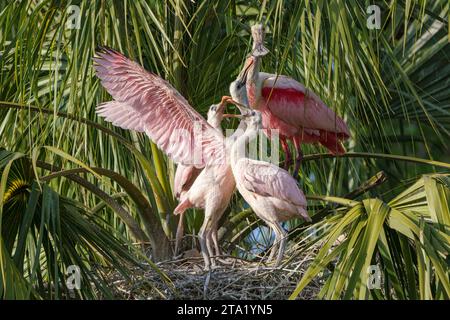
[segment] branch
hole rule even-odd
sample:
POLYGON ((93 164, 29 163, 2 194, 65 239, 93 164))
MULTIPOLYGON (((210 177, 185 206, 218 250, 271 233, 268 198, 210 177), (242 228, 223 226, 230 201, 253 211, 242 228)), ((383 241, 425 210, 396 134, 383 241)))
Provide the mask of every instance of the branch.
MULTIPOLYGON (((363 183, 358 187, 354 190, 344 196, 344 198, 350 201, 372 189, 380 185, 388 179, 384 171, 381 171, 376 174, 363 183)), ((330 210, 337 207, 337 205, 327 205, 313 216, 311 222, 305 222, 293 229, 290 233, 289 238, 294 237, 298 235, 303 227, 314 224, 318 222, 334 211, 330 210)))
POLYGON ((350 158, 354 157, 359 158, 376 158, 388 160, 396 160, 410 162, 414 163, 425 164, 450 169, 450 163, 448 163, 426 159, 419 158, 406 156, 386 154, 376 153, 353 152, 349 152, 342 155, 335 155, 327 153, 325 154, 312 154, 304 156, 302 161, 308 161, 320 159, 331 158, 350 158))
POLYGON ((346 197, 342 198, 343 197, 326 196, 316 195, 317 196, 311 195, 306 195, 306 199, 313 200, 325 201, 334 203, 349 207, 352 207, 358 204, 360 203, 356 201, 354 201, 346 197))

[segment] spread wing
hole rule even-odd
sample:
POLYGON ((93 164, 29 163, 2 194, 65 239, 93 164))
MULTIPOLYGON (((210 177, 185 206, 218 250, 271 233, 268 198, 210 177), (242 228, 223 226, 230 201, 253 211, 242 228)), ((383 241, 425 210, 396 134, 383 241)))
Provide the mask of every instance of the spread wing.
POLYGON ((273 114, 287 123, 296 126, 300 126, 306 128, 318 129, 339 134, 344 138, 350 136, 349 130, 345 122, 334 111, 327 107, 315 93, 306 89, 303 85, 291 78, 286 76, 279 76, 266 74, 267 78, 263 81, 262 95, 267 103, 267 106, 273 114))
POLYGON ((236 164, 241 168, 237 171, 240 175, 239 179, 246 189, 259 195, 267 197, 268 196, 278 198, 299 206, 306 206, 306 199, 302 191, 298 187, 296 182, 288 172, 272 164, 266 162, 249 159, 242 159, 236 164))
POLYGON ((158 146, 162 150, 177 163, 199 167, 203 167, 207 164, 220 163, 225 160, 224 139, 206 121, 201 115, 192 108, 184 97, 166 81, 158 76, 147 71, 137 63, 130 60, 122 54, 111 49, 102 48, 94 58, 96 74, 104 88, 110 93, 114 100, 97 106, 97 113, 108 121, 119 127, 146 133, 158 146))

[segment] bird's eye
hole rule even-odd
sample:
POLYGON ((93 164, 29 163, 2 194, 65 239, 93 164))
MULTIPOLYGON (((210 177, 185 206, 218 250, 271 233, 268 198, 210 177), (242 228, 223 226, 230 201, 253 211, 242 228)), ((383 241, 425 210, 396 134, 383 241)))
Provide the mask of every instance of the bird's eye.
POLYGON ((216 107, 215 106, 211 106, 210 109, 210 111, 216 111, 216 107))
POLYGON ((240 81, 239 81, 237 85, 237 88, 240 89, 243 87, 244 83, 240 81))

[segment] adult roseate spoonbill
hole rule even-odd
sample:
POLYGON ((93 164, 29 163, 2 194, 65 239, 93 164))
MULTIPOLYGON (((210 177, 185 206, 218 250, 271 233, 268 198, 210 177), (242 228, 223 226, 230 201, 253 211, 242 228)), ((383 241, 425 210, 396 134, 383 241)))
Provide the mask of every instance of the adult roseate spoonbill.
POLYGON ((285 154, 284 168, 287 169, 292 159, 287 141, 292 140, 297 153, 296 163, 294 170, 294 177, 297 176, 302 158, 301 143, 319 143, 325 147, 333 154, 346 153, 341 141, 350 137, 350 133, 346 123, 321 101, 317 95, 300 83, 290 77, 260 72, 261 57, 269 51, 263 46, 263 30, 261 25, 256 25, 251 28, 254 41, 252 54, 247 59, 239 77, 241 82, 246 83, 247 94, 249 105, 252 109, 259 110, 262 114, 262 125, 266 134, 270 137, 271 131, 275 129, 279 130, 280 141, 285 154))
POLYGON ((232 170, 236 181, 237 188, 243 197, 253 210, 275 233, 275 242, 273 247, 269 256, 269 261, 273 258, 279 245, 276 266, 281 262, 285 248, 286 242, 286 233, 280 223, 296 217, 301 217, 307 221, 312 221, 306 210, 306 199, 302 191, 298 188, 296 180, 285 170, 273 164, 267 162, 250 159, 245 156, 245 146, 248 141, 256 137, 258 131, 262 125, 262 117, 260 111, 252 111, 243 116, 243 121, 245 121, 247 127, 244 134, 236 139, 231 148, 231 153, 230 158, 232 170))
POLYGON ((148 72, 138 64, 130 60, 120 53, 109 48, 101 48, 94 59, 94 65, 97 76, 106 90, 110 93, 114 100, 102 104, 97 107, 97 113, 108 121, 119 127, 146 133, 153 142, 171 158, 177 163, 184 165, 193 165, 199 168, 205 167, 175 210, 175 213, 180 213, 191 206, 205 208, 205 219, 199 236, 202 254, 205 261, 205 268, 209 269, 210 265, 208 246, 211 250, 210 235, 207 240, 212 217, 219 213, 223 213, 235 188, 234 178, 227 160, 223 135, 219 133, 197 112, 192 108, 183 96, 166 81, 154 74, 148 72))
MULTIPOLYGON (((180 201, 190 189, 202 170, 193 166, 187 166, 179 164, 176 169, 174 181, 174 193, 176 198, 180 201)), ((207 122, 222 135, 221 123, 224 116, 224 108, 230 97, 224 96, 220 104, 213 104, 209 109, 207 115, 207 122)), ((175 256, 177 256, 180 248, 182 237, 184 233, 184 212, 180 214, 176 235, 175 248, 175 256)), ((212 233, 212 240, 216 251, 215 255, 219 256, 221 254, 218 243, 217 234, 217 229, 214 229, 212 233)))

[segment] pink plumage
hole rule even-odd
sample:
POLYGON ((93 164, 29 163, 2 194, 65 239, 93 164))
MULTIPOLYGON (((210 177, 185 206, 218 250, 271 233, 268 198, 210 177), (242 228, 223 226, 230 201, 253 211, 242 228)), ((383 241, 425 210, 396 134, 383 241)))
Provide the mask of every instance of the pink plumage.
POLYGON ((108 121, 119 127, 144 132, 170 157, 178 163, 203 167, 207 164, 224 161, 225 157, 223 142, 223 138, 207 123, 203 117, 190 106, 186 99, 167 82, 158 76, 147 71, 135 62, 130 60, 123 55, 111 49, 102 48, 94 59, 96 74, 101 83, 115 100, 98 105, 97 113, 108 121))
POLYGON ((257 111, 247 115, 245 119, 247 126, 245 133, 241 136, 237 138, 231 149, 231 163, 232 169, 236 182, 236 186, 243 197, 253 210, 275 233, 275 243, 271 251, 269 261, 274 256, 279 245, 276 263, 277 265, 281 262, 286 243, 286 233, 280 223, 293 218, 302 218, 307 221, 311 221, 306 209, 307 205, 306 199, 303 193, 299 188, 295 179, 285 170, 273 164, 266 162, 247 158, 244 152, 240 152, 240 150, 245 150, 246 143, 257 136, 257 131, 261 128, 262 118, 261 113, 257 111))
POLYGON ((290 125, 298 128, 299 127, 316 130, 326 131, 331 133, 340 134, 344 137, 349 137, 350 133, 348 128, 344 121, 339 117, 331 109, 327 107, 315 93, 306 89, 303 85, 291 78, 284 76, 269 76, 263 81, 262 94, 263 99, 260 103, 269 109, 276 117, 290 125))
MULTIPOLYGON (((114 99, 98 106, 97 113, 116 126, 146 133, 152 141, 179 165, 174 189, 181 200, 174 213, 182 213, 187 209, 193 207, 205 209, 205 219, 199 233, 202 254, 205 261, 205 268, 209 268, 211 262, 210 257, 215 254, 220 254, 217 238, 217 223, 228 205, 235 188, 235 183, 230 166, 226 161, 225 141, 222 133, 214 128, 197 112, 189 104, 167 81, 147 71, 139 65, 114 50, 104 48, 97 52, 94 66, 101 83, 114 99)), ((215 110, 222 113, 228 98, 224 97, 215 110)), ((182 230, 177 229, 177 240, 179 235, 182 230)))
MULTIPOLYGON (((306 207, 307 203, 304 194, 299 188, 295 179, 285 170, 277 166, 266 162, 246 158, 238 160, 234 172, 237 183, 248 191, 256 201, 247 200, 260 217, 270 220, 274 217, 264 217, 266 210, 258 208, 264 207, 264 201, 270 201, 276 210, 277 222, 286 221, 292 218, 297 218, 301 217, 309 222, 311 217, 307 214, 306 207)), ((240 190, 242 195, 244 193, 240 190)))
POLYGON ((324 146, 333 154, 342 154, 346 152, 341 142, 350 137, 350 132, 345 122, 314 93, 295 80, 287 76, 270 74, 259 71, 261 59, 261 55, 251 55, 247 60, 240 76, 242 80, 246 79, 246 86, 248 101, 251 108, 258 110, 262 113, 263 127, 266 134, 271 137, 274 129, 278 131, 282 147, 286 155, 285 168, 289 166, 291 154, 286 140, 292 140, 298 155, 294 172, 296 177, 302 157, 301 143, 318 143, 324 146))
POLYGON ((299 143, 319 143, 326 147, 332 154, 343 154, 345 151, 340 141, 346 139, 351 135, 346 124, 334 111, 327 107, 315 93, 306 89, 303 85, 291 78, 284 76, 278 76, 260 72, 259 75, 262 85, 259 100, 256 95, 249 96, 249 101, 252 106, 257 105, 255 108, 261 111, 263 116, 263 123, 268 125, 268 129, 278 129, 281 136, 287 139, 292 139, 296 138, 299 143))
POLYGON ((185 166, 181 164, 176 169, 174 180, 174 190, 173 190, 175 197, 179 200, 184 192, 187 192, 191 187, 195 180, 198 176, 202 170, 193 166, 185 166))

